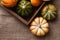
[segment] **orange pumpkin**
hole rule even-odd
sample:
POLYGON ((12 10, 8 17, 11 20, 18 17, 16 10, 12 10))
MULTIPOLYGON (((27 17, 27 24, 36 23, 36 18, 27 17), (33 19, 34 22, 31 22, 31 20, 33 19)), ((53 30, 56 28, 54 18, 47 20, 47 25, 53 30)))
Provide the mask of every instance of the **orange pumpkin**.
POLYGON ((42 1, 43 0, 31 0, 31 2, 32 6, 38 7, 37 6, 41 5, 42 1))
POLYGON ((1 3, 3 5, 7 7, 13 7, 17 4, 18 0, 2 0, 1 3))

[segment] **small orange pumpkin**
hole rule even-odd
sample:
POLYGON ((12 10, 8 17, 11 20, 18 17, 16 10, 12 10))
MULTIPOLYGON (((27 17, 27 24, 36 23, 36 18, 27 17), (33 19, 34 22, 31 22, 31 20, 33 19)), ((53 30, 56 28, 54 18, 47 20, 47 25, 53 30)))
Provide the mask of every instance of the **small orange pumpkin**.
POLYGON ((41 5, 42 1, 43 0, 31 0, 31 2, 32 6, 38 7, 37 6, 41 5))
POLYGON ((17 4, 18 0, 2 0, 1 3, 3 5, 7 7, 13 7, 17 4))

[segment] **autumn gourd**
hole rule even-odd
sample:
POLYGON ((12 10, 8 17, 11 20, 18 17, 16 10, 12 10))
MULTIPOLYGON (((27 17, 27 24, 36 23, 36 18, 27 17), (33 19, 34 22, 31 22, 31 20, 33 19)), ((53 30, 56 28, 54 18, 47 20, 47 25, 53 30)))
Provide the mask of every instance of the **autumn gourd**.
POLYGON ((18 4, 17 10, 19 15, 23 16, 27 16, 31 13, 32 9, 31 3, 29 1, 25 0, 21 0, 18 4))
POLYGON ((3 5, 6 7, 12 7, 16 6, 16 5, 18 1, 19 0, 2 0, 1 3, 3 5))
POLYGON ((32 6, 36 7, 40 5, 41 5, 42 1, 43 0, 30 0, 32 5, 32 6))
POLYGON ((43 17, 44 18, 48 20, 52 20, 55 19, 56 15, 56 8, 53 4, 49 4, 43 7, 45 8, 42 9, 42 13, 41 13, 43 17))
POLYGON ((41 17, 38 17, 34 19, 32 23, 31 22, 30 30, 34 35, 39 36, 43 36, 47 34, 49 30, 49 26, 47 21, 41 17))

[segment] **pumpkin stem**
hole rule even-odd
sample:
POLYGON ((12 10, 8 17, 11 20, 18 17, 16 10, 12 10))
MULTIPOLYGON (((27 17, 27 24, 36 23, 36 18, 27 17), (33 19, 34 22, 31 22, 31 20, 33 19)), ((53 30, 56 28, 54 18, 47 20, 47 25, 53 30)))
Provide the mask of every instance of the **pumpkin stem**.
POLYGON ((38 25, 39 28, 41 28, 41 25, 38 25))
POLYGON ((41 28, 41 25, 38 27, 41 28))

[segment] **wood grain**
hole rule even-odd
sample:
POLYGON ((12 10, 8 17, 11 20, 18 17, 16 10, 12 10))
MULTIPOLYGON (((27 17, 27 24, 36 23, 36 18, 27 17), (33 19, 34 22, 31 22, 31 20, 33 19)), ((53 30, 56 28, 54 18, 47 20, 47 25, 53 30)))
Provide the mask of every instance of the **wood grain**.
POLYGON ((29 27, 20 22, 14 17, 0 7, 0 40, 60 40, 60 0, 55 0, 54 3, 57 9, 57 17, 53 22, 49 22, 50 27, 50 31, 49 32, 46 36, 42 37, 37 37, 32 34, 29 30, 29 27))

